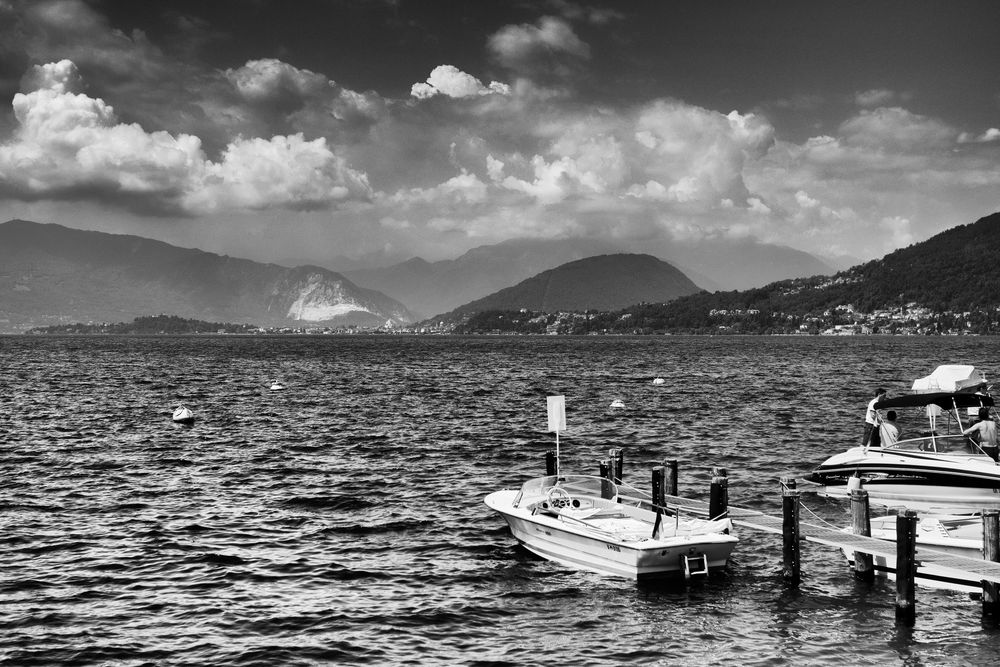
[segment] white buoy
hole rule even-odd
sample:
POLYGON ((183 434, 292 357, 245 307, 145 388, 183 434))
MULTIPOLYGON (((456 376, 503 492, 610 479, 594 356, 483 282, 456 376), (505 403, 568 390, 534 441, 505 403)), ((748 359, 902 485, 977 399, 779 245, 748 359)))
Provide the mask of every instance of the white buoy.
POLYGON ((652 383, 655 385, 662 385, 666 383, 665 379, 657 377, 657 378, 653 379, 652 383))
POLYGON ((173 411, 172 418, 173 422, 184 424, 193 424, 194 420, 194 416, 192 411, 184 405, 180 405, 173 411))

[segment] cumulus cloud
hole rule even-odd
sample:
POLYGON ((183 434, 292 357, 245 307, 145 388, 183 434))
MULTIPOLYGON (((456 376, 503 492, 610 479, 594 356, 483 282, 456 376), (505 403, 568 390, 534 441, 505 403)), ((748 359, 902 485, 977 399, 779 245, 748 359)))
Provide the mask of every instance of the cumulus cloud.
POLYGON ((957 139, 958 143, 988 143, 996 141, 1000 141, 1000 129, 996 128, 990 128, 980 135, 974 135, 967 132, 960 133, 957 139))
POLYGON ((573 62, 590 59, 590 47, 578 37, 569 24, 561 18, 548 16, 540 18, 536 25, 525 24, 505 26, 489 38, 488 46, 494 58, 504 66, 513 70, 532 74, 537 76, 549 72, 564 76, 571 69, 573 62))
POLYGON ((301 104, 301 100, 319 94, 327 87, 327 78, 308 70, 300 69, 276 59, 249 60, 245 65, 237 69, 227 69, 225 75, 245 99, 256 102, 289 103, 296 107, 301 104))
POLYGON ((386 105, 382 97, 371 91, 363 93, 345 88, 321 74, 297 67, 276 59, 250 60, 240 68, 226 70, 224 75, 241 97, 262 120, 265 127, 290 132, 303 132, 350 137, 351 130, 361 134, 384 117, 386 105))
POLYGON ((910 228, 910 221, 904 217, 896 216, 882 218, 879 223, 879 226, 888 231, 891 236, 893 246, 899 248, 905 247, 910 245, 914 242, 914 238, 910 228))
POLYGON ((428 188, 414 188, 396 193, 388 200, 398 204, 409 205, 417 202, 422 203, 448 207, 460 204, 479 204, 485 202, 487 198, 487 185, 474 174, 463 170, 461 173, 436 186, 428 188))
POLYGON ((635 140, 643 147, 634 163, 633 173, 641 173, 639 180, 645 184, 643 193, 633 189, 631 195, 660 196, 664 199, 679 202, 699 201, 714 204, 725 198, 745 202, 748 193, 742 175, 746 160, 763 156, 773 141, 773 128, 766 121, 751 114, 742 115, 735 111, 726 115, 677 102, 658 101, 642 108, 635 124, 635 140), (650 183, 659 184, 660 188, 650 187, 650 183))
POLYGON ((12 140, 0 146, 0 176, 9 194, 20 198, 93 196, 113 201, 120 196, 127 205, 195 214, 231 208, 320 207, 349 198, 369 198, 372 192, 364 174, 354 171, 329 149, 324 138, 307 141, 300 135, 234 141, 227 147, 220 162, 208 161, 198 136, 145 131, 140 125, 119 122, 113 108, 102 100, 71 91, 80 84, 75 64, 66 60, 37 67, 30 78, 42 87, 14 98, 13 105, 18 127, 12 140))
POLYGON ((418 99, 425 99, 438 95, 442 95, 453 98, 465 98, 493 94, 510 95, 510 87, 506 84, 494 81, 485 87, 479 79, 451 65, 439 65, 433 69, 426 81, 414 84, 411 88, 411 95, 418 99))
POLYGON ((871 89, 855 93, 854 100, 857 105, 861 107, 870 108, 890 105, 898 98, 894 91, 886 89, 871 89))
POLYGON ((882 107, 872 110, 864 110, 859 114, 843 123, 840 128, 840 133, 847 144, 874 147, 890 148, 903 151, 937 149, 950 146, 957 140, 958 133, 951 127, 935 119, 913 113, 900 107, 882 107))

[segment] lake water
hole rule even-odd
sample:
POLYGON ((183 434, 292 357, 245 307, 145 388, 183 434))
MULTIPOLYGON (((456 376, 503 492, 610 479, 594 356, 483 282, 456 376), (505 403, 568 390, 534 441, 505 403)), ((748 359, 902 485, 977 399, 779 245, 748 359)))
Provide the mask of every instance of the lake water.
MULTIPOLYGON (((992 338, 645 337, 620 338, 212 337, 0 337, 0 364, 7 389, 0 396, 0 663, 16 665, 311 665, 315 664, 614 665, 998 664, 1000 631, 982 627, 980 603, 962 595, 918 589, 916 626, 896 626, 893 582, 855 583, 839 551, 809 543, 803 544, 803 582, 796 591, 781 581, 781 537, 740 528, 741 542, 726 573, 688 585, 643 584, 579 572, 536 558, 515 544, 502 518, 485 508, 483 496, 544 472, 544 453, 555 445, 546 428, 546 395, 566 395, 568 430, 560 438, 563 471, 593 473, 612 446, 625 448, 625 479, 645 488, 653 465, 678 458, 681 494, 707 500, 712 466, 728 468, 730 503, 780 514, 780 475, 803 475, 824 458, 860 440, 865 404, 878 384, 898 393, 942 363, 971 363, 997 379, 1000 340, 992 338), (180 401, 194 409, 198 421, 190 428, 173 425, 170 412, 180 401), (275 377, 286 390, 268 391, 275 377), (627 409, 608 409, 620 397, 627 409)), ((802 519, 849 525, 846 506, 805 494, 802 519)))

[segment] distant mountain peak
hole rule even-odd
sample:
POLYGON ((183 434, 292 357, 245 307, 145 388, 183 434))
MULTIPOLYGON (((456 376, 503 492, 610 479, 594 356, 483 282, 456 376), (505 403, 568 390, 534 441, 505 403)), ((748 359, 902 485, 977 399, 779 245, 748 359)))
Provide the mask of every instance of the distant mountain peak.
POLYGON ((489 310, 527 310, 550 312, 563 311, 614 310, 642 302, 667 302, 682 296, 698 292, 699 288, 677 268, 650 255, 621 253, 595 256, 572 261, 542 272, 515 285, 455 309, 453 315, 489 310))
POLYGON ((376 291, 360 288, 342 275, 316 266, 289 268, 183 248, 140 237, 77 230, 58 225, 11 221, 0 226, 0 330, 20 330, 36 326, 95 321, 120 322, 151 314, 166 313, 203 320, 250 323, 264 326, 339 325, 382 326, 388 321, 396 326, 411 323, 414 319, 404 305, 376 291))

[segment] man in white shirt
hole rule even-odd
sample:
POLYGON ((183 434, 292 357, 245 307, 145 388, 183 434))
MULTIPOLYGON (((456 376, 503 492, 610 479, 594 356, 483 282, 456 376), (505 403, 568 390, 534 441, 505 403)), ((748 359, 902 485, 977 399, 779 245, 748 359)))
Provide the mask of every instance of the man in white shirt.
POLYGON ((878 413, 874 406, 886 396, 886 390, 882 388, 878 388, 875 392, 875 396, 868 404, 865 419, 865 429, 863 439, 862 446, 879 446, 880 439, 879 430, 877 427, 878 417, 878 413))

